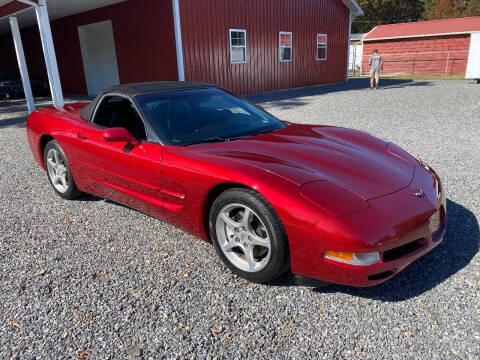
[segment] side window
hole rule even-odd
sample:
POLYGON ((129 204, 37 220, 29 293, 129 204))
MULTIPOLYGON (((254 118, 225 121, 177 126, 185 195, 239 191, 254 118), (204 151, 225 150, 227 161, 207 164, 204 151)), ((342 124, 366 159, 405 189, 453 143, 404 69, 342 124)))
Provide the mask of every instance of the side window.
POLYGON ((230 49, 231 63, 247 63, 247 57, 246 30, 240 29, 242 30, 236 29, 230 29, 230 49))
POLYGON ((287 62, 292 61, 292 33, 290 32, 280 32, 279 35, 279 61, 282 62, 287 62))
POLYGON ((139 140, 146 140, 146 133, 144 124, 130 100, 119 96, 107 96, 101 102, 96 112, 92 123, 100 127, 105 128, 121 127, 126 129, 139 140))
POLYGON ((316 59, 319 60, 326 60, 327 58, 327 34, 317 34, 317 52, 316 59))

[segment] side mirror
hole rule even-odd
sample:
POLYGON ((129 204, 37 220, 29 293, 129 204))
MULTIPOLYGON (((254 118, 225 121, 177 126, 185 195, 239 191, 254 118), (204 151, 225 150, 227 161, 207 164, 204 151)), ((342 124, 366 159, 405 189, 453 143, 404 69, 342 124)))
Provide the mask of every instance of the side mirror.
POLYGON ((107 129, 101 133, 102 138, 106 141, 109 142, 125 142, 135 147, 136 146, 140 145, 140 143, 128 130, 124 128, 116 127, 117 128, 113 128, 107 129))

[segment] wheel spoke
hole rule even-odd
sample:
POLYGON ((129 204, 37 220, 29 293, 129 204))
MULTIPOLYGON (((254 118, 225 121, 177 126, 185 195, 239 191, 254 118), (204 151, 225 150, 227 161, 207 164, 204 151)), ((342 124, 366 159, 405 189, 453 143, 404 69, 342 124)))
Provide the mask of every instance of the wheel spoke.
POLYGON ((250 271, 253 271, 254 270, 257 263, 254 258, 253 253, 253 247, 249 247, 244 249, 243 249, 245 257, 248 263, 248 268, 249 266, 250 271))
POLYGON ((263 238, 254 233, 250 232, 249 232, 251 239, 253 245, 260 246, 265 248, 270 249, 270 242, 268 236, 267 238, 263 238))
POLYGON ((48 165, 54 169, 56 166, 55 162, 51 159, 50 158, 48 159, 47 160, 48 165))
POLYGON ((222 212, 221 215, 221 219, 224 221, 228 228, 230 228, 232 231, 240 226, 240 224, 234 221, 228 214, 229 213, 222 212))
POLYGON ((53 154, 54 154, 54 158, 56 165, 60 164, 60 160, 59 155, 57 151, 54 151, 53 154))
POLYGON ((232 249, 238 246, 238 244, 233 240, 229 240, 231 241, 226 242, 221 246, 224 252, 231 251, 231 249, 232 249))
POLYGON ((252 213, 250 209, 249 208, 245 208, 241 223, 247 229, 249 228, 250 220, 252 213))

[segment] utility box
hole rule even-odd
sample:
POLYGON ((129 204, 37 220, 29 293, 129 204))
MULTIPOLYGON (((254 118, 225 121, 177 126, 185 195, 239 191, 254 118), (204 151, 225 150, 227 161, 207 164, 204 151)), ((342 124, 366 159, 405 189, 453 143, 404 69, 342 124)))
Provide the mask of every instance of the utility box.
POLYGON ((471 35, 469 52, 467 65, 465 79, 476 79, 478 84, 480 81, 480 32, 472 32, 471 35))

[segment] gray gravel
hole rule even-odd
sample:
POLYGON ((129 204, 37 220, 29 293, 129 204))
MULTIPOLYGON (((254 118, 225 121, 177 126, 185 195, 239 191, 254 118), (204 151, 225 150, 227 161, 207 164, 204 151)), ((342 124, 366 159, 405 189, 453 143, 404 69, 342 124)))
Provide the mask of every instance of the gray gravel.
POLYGON ((395 142, 433 166, 443 179, 448 195, 448 235, 443 244, 393 279, 377 287, 361 289, 339 286, 318 289, 294 285, 289 275, 270 285, 251 284, 233 276, 217 259, 213 247, 161 221, 103 199, 85 198, 78 201, 65 201, 54 195, 45 175, 33 160, 26 141, 23 104, 18 101, 0 101, 0 358, 41 359, 193 358, 204 359, 264 358, 377 359, 478 359, 480 355, 480 265, 479 244, 480 190, 480 86, 464 81, 389 81, 379 91, 366 89, 367 80, 354 80, 346 84, 286 91, 250 96, 253 100, 261 102, 275 115, 294 122, 318 123, 358 128, 395 142))

